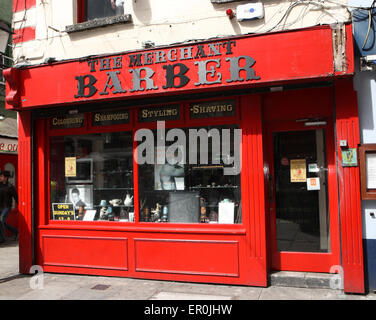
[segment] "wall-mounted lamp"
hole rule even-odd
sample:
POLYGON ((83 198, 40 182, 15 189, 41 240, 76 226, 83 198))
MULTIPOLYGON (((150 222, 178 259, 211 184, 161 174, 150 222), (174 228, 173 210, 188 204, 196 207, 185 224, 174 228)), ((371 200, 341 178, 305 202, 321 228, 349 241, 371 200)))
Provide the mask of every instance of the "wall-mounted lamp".
POLYGON ((4 21, 0 21, 0 54, 5 54, 9 38, 9 37, 12 32, 10 28, 4 21))

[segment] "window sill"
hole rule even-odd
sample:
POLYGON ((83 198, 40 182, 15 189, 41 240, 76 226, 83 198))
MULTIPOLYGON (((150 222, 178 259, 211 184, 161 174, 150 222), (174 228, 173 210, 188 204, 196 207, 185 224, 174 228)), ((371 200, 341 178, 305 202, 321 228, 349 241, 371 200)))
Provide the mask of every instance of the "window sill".
POLYGON ((75 230, 103 231, 107 231, 137 233, 165 233, 172 234, 170 233, 181 234, 211 234, 215 235, 222 234, 238 236, 237 235, 246 235, 246 230, 242 224, 212 224, 207 226, 201 224, 179 225, 175 224, 168 226, 163 226, 161 222, 157 224, 151 223, 137 223, 117 222, 97 223, 82 221, 80 223, 69 221, 70 222, 53 220, 48 224, 39 226, 39 230, 75 230))
POLYGON ((129 13, 124 15, 118 16, 113 16, 104 18, 96 19, 80 23, 72 25, 66 26, 66 30, 65 30, 68 34, 71 33, 90 30, 92 29, 109 26, 117 24, 129 23, 132 22, 132 17, 129 13))

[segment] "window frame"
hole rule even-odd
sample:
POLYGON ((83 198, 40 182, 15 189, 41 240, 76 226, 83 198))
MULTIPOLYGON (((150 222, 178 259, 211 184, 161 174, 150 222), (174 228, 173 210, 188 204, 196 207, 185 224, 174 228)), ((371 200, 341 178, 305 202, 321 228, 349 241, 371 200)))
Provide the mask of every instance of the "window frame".
MULTIPOLYGON (((87 20, 87 0, 77 0, 77 23, 81 23, 94 20, 94 19, 89 20, 87 20)), ((112 15, 114 16, 108 16, 104 17, 96 18, 95 19, 103 19, 112 17, 116 17, 116 15, 112 15)))
POLYGON ((84 0, 77 0, 77 23, 82 23, 86 21, 86 16, 85 12, 86 6, 86 1, 84 0))
POLYGON ((367 167, 366 163, 367 159, 367 154, 376 154, 376 144, 362 144, 358 146, 359 152, 359 156, 358 154, 359 162, 360 180, 361 192, 361 196, 362 200, 376 200, 376 189, 371 189, 367 188, 367 167))

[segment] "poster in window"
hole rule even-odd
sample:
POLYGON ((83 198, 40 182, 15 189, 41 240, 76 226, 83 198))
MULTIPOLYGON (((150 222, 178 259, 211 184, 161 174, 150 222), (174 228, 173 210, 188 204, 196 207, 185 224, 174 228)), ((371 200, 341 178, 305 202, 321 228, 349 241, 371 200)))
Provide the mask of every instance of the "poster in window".
POLYGON ((185 190, 184 181, 184 176, 185 174, 183 161, 184 157, 184 148, 179 146, 176 149, 172 148, 177 152, 171 153, 168 148, 161 147, 156 147, 156 159, 154 167, 154 179, 155 183, 154 190, 185 190))
POLYGON ((65 176, 68 177, 76 177, 76 157, 66 157, 65 160, 65 176))
POLYGON ((67 187, 67 192, 68 202, 72 203, 73 205, 75 210, 77 210, 81 205, 85 209, 93 208, 93 189, 92 185, 70 185, 68 186, 67 187))
POLYGON ((306 160, 304 159, 294 159, 290 160, 290 179, 291 183, 304 182, 306 182, 307 177, 306 170, 306 160))

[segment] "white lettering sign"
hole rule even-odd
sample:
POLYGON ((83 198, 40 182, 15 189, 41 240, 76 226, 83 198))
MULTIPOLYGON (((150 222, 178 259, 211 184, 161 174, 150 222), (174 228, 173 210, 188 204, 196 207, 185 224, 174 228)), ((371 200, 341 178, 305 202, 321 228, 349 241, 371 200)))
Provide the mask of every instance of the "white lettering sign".
POLYGON ((18 154, 18 140, 14 139, 12 139, 0 138, 0 153, 5 153, 18 154))

